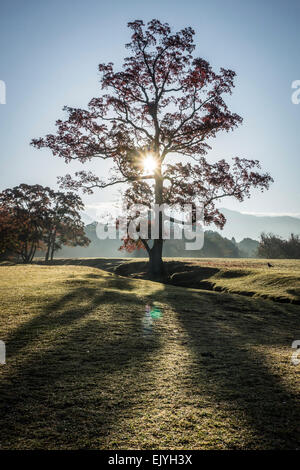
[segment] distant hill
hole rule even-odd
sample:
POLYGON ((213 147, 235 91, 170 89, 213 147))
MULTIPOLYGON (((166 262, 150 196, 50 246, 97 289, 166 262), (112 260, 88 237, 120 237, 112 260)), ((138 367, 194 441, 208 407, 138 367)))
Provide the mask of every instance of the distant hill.
POLYGON ((85 226, 85 231, 86 235, 92 242, 86 247, 77 246, 75 247, 68 246, 64 246, 59 250, 55 254, 55 258, 61 257, 66 258, 95 257, 125 257, 130 255, 124 251, 118 251, 122 241, 111 239, 102 240, 97 237, 96 230, 97 223, 94 222, 85 226))
MULTIPOLYGON (((219 233, 211 231, 206 231, 204 238, 204 247, 200 250, 185 250, 185 240, 167 240, 164 244, 163 256, 168 257, 223 257, 234 258, 240 256, 238 245, 220 235, 219 233)), ((110 240, 112 239, 101 240, 97 237, 96 230, 96 222, 85 226, 85 231, 87 236, 91 241, 90 245, 86 247, 73 247, 65 246, 60 250, 55 253, 55 257, 69 258, 90 257, 145 257, 147 253, 143 250, 137 250, 130 254, 125 251, 120 251, 119 248, 121 244, 121 240, 110 240)))
MULTIPOLYGON (((255 257, 259 239, 262 232, 275 234, 287 239, 291 233, 300 234, 300 219, 295 217, 283 216, 258 216, 245 214, 227 209, 221 209, 227 219, 227 222, 223 231, 216 231, 206 230, 205 235, 204 246, 202 250, 188 251, 184 249, 184 240, 168 240, 164 245, 164 249, 163 256, 168 257, 226 257, 230 258, 239 257, 255 257)), ((146 254, 143 249, 130 254, 124 251, 118 250, 121 244, 120 240, 99 240, 96 234, 96 222, 86 225, 86 234, 92 242, 88 247, 71 247, 65 246, 57 252, 55 257, 64 257, 68 258, 79 257, 144 257, 146 254)))
POLYGON ((240 256, 238 246, 231 241, 226 238, 222 237, 219 233, 212 231, 206 231, 204 235, 204 244, 202 250, 185 250, 185 240, 169 240, 165 241, 163 251, 163 255, 166 257, 192 257, 190 258, 212 257, 223 258, 221 257, 232 258, 236 258, 240 256))
POLYGON ((250 238, 246 237, 248 238, 244 238, 241 242, 237 243, 238 249, 239 247, 240 256, 249 258, 253 257, 257 257, 257 251, 259 244, 259 242, 250 238))
POLYGON ((237 211, 233 211, 228 209, 221 209, 227 220, 226 224, 223 230, 219 232, 223 237, 231 238, 235 236, 235 240, 239 241, 245 238, 249 238, 259 240, 260 236, 262 232, 275 234, 284 238, 288 238, 291 233, 300 234, 300 219, 296 217, 284 216, 259 216, 247 214, 243 214, 237 211))

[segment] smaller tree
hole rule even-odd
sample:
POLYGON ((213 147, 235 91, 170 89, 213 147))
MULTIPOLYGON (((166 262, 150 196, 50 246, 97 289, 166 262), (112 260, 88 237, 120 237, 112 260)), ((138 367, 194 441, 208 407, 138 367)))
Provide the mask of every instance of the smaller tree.
POLYGON ((300 239, 299 235, 292 234, 288 240, 285 240, 278 236, 271 234, 266 234, 262 233, 260 242, 257 251, 258 256, 262 258, 271 259, 300 259, 300 239))
POLYGON ((81 198, 77 195, 71 192, 66 193, 60 192, 53 192, 51 200, 51 207, 49 210, 45 223, 45 232, 44 239, 46 246, 45 261, 53 260, 54 252, 61 248, 64 245, 79 246, 86 246, 91 242, 85 234, 83 221, 81 221, 80 212, 84 207, 81 198))
POLYGON ((286 245, 286 258, 291 259, 300 259, 300 236, 298 235, 291 234, 290 238, 287 240, 286 245))
POLYGON ((7 247, 21 258, 24 263, 30 263, 34 256, 37 248, 41 247, 43 235, 44 221, 48 210, 51 193, 51 189, 47 187, 43 187, 39 185, 30 185, 22 184, 11 189, 7 189, 0 193, 0 207, 2 215, 6 220, 5 228, 5 232, 2 232, 1 243, 1 251, 7 247))
POLYGON ((15 226, 15 219, 11 213, 7 208, 0 206, 0 259, 6 259, 14 253, 18 241, 17 236, 17 226, 15 226))
POLYGON ((24 263, 31 263, 35 255, 37 249, 46 249, 46 259, 53 258, 54 251, 63 243, 88 244, 89 240, 84 233, 84 226, 81 221, 79 211, 83 206, 80 197, 72 193, 65 194, 40 185, 30 185, 22 184, 11 189, 6 189, 0 193, 0 254, 11 253, 18 255, 24 263))

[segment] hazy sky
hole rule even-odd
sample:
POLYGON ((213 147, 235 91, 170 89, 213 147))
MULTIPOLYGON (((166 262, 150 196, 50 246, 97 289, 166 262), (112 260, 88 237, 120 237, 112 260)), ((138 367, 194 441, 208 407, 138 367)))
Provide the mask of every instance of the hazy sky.
MULTIPOLYGON (((231 68, 237 72, 236 87, 230 101, 231 109, 244 117, 243 126, 231 133, 218 135, 207 158, 212 159, 237 156, 260 160, 263 168, 270 171, 275 180, 269 192, 262 194, 255 192, 252 198, 241 204, 228 199, 221 202, 223 207, 257 213, 300 214, 299 163, 300 106, 291 103, 292 81, 300 79, 300 36, 299 32, 300 2, 295 0, 284 1, 270 0, 251 1, 241 0, 186 0, 182 2, 167 0, 136 1, 132 0, 80 0, 22 0, 0 0, 0 80, 5 81, 7 89, 6 105, 0 104, 0 190, 23 183, 55 186, 57 176, 84 168, 79 164, 68 165, 46 150, 37 150, 29 146, 30 139, 54 131, 54 120, 63 117, 62 109, 64 105, 84 107, 91 97, 98 95, 99 85, 98 63, 111 61, 118 65, 126 53, 124 44, 130 40, 127 22, 136 19, 147 21, 153 18, 168 22, 176 29, 191 25, 196 31, 196 54, 206 59, 215 67, 231 68)), ((86 204, 91 205, 112 198, 112 188, 84 197, 86 204)), ((102 176, 108 170, 100 162, 91 166, 102 176)))

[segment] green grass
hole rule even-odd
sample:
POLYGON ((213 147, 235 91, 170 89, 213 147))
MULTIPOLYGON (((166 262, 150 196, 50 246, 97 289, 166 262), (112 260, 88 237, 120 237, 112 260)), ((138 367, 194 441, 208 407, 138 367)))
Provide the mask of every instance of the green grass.
POLYGON ((7 365, 0 365, 0 449, 275 449, 299 449, 299 366, 291 365, 292 341, 299 338, 299 306, 232 294, 177 287, 139 279, 127 278, 86 266, 0 266, 0 338, 7 344, 7 365), (164 315, 153 323, 152 333, 145 329, 144 318, 146 302, 157 302, 164 315))
MULTIPOLYGON (((200 289, 221 291, 256 297, 260 297, 276 301, 300 304, 300 260, 280 260, 246 259, 202 258, 166 258, 165 263, 168 273, 171 278, 170 282, 175 285, 200 289), (268 261, 272 264, 271 269, 267 265, 268 261)), ((116 269, 116 273, 135 278, 147 278, 147 258, 138 259, 118 258, 82 258, 80 259, 57 259, 53 262, 59 265, 63 264, 84 265, 112 271, 116 269)))
POLYGON ((186 276, 182 275, 183 285, 188 285, 200 288, 209 288, 214 290, 223 291, 245 295, 266 298, 277 301, 284 302, 289 302, 300 304, 300 260, 269 260, 247 259, 198 259, 194 261, 186 260, 184 261, 195 267, 194 271, 186 273, 186 276), (274 267, 269 268, 267 264, 268 260, 274 267))

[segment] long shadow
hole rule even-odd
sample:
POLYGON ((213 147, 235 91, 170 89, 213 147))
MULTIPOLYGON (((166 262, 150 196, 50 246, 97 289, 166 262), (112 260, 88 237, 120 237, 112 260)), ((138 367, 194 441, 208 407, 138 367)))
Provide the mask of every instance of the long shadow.
MULTIPOLYGON (((148 261, 129 258, 78 258, 80 259, 71 258, 67 259, 57 259, 47 262, 40 260, 35 260, 34 264, 49 266, 65 265, 84 266, 91 267, 104 270, 109 272, 113 272, 122 276, 127 276, 131 274, 135 277, 147 277, 148 261)), ((214 267, 209 267, 197 266, 188 261, 174 261, 166 259, 165 264, 166 272, 170 278, 175 273, 177 277, 174 277, 170 283, 185 286, 186 281, 190 286, 191 280, 190 272, 196 277, 195 283, 202 279, 206 279, 219 272, 219 269, 214 267)), ((95 277, 95 274, 90 274, 89 277, 95 277)))
MULTIPOLYGON (((72 290, 55 301, 50 303, 44 307, 42 313, 29 320, 13 331, 6 341, 7 350, 10 357, 16 354, 29 343, 37 339, 48 331, 68 325, 86 316, 98 306, 102 304, 108 305, 112 303, 123 303, 124 305, 137 302, 134 294, 129 295, 129 292, 134 290, 136 286, 135 281, 128 279, 111 278, 105 279, 105 290, 100 284, 96 287, 90 287, 90 282, 87 280, 77 279, 71 279, 67 281, 70 287, 75 287, 79 284, 79 287, 72 290), (72 304, 71 309, 65 308, 70 301, 72 304), (126 294, 122 293, 125 285, 126 294), (107 289, 118 289, 112 292, 107 289), (74 308, 74 303, 77 304, 74 308)), ((85 277, 90 278, 90 273, 85 277)), ((93 274, 93 278, 98 277, 93 274)), ((99 276, 100 280, 103 277, 99 276)))
POLYGON ((47 331, 62 327, 67 326, 83 317, 87 315, 93 310, 95 302, 101 298, 102 294, 98 292, 93 288, 85 287, 82 286, 69 292, 53 302, 44 307, 41 313, 20 326, 10 334, 6 342, 7 352, 10 358, 17 354, 21 350, 47 333, 47 331), (66 307, 67 303, 76 301, 78 303, 76 308, 68 309, 66 307), (89 301, 89 306, 80 306, 83 300, 89 301))
MULTIPOLYGON (((188 346, 192 351, 196 360, 190 371, 192 387, 196 393, 203 393, 203 386, 205 391, 224 412, 236 417, 244 416, 254 436, 248 440, 247 448, 276 449, 299 449, 299 421, 300 415, 299 398, 283 381, 282 375, 276 372, 276 368, 271 368, 265 348, 289 346, 299 331, 299 309, 295 306, 284 306, 260 299, 251 299, 233 295, 203 292, 198 294, 191 290, 188 313, 184 313, 175 300, 171 291, 166 290, 165 294, 170 306, 176 311, 179 319, 189 336, 188 346)), ((291 365, 286 363, 287 369, 291 365)))
POLYGON ((47 262, 40 260, 34 260, 34 264, 49 266, 65 265, 84 266, 96 268, 105 270, 110 272, 114 272, 115 268, 125 262, 131 260, 127 258, 66 258, 62 258, 60 259, 55 259, 51 261, 47 262))
MULTIPOLYGON (((0 405, 1 427, 0 432, 2 448, 104 448, 109 438, 117 428, 126 429, 126 419, 139 412, 142 395, 140 383, 145 381, 155 366, 153 358, 161 346, 160 337, 154 333, 150 341, 142 335, 143 305, 139 313, 131 279, 106 280, 111 291, 101 291, 101 284, 91 288, 88 279, 77 284, 71 280, 72 292, 45 306, 40 315, 22 325, 7 339, 7 355, 13 362, 0 387, 0 396, 4 399, 0 405), (100 312, 103 305, 107 306, 109 318, 100 312), (31 355, 23 354, 23 348, 31 347, 31 355), (79 302, 76 306, 67 304, 75 300, 79 302), (50 340, 43 345, 44 338, 50 340)), ((252 299, 226 294, 190 291, 174 287, 166 287, 164 291, 158 293, 159 300, 163 300, 175 311, 189 338, 188 345, 197 360, 191 366, 191 385, 195 393, 201 393, 204 389, 223 410, 236 416, 243 415, 255 436, 248 441, 248 448, 299 448, 298 428, 299 416, 299 403, 295 394, 283 383, 281 375, 272 370, 265 355, 264 348, 290 345, 297 336, 299 324, 299 308, 295 306, 284 306, 260 299, 252 299), (181 308, 180 298, 190 292, 190 303, 181 308)), ((121 437, 119 443, 111 444, 111 448, 122 448, 121 437)))
POLYGON ((140 380, 144 380, 155 365, 152 360, 153 355, 160 347, 160 338, 154 331, 150 341, 143 337, 142 318, 145 310, 142 304, 140 313, 134 293, 128 292, 125 282, 126 292, 110 292, 100 293, 98 288, 79 288, 47 306, 36 318, 21 326, 7 339, 7 355, 12 364, 10 371, 6 374, 0 387, 1 448, 33 448, 37 449, 60 448, 104 448, 109 435, 119 426, 119 421, 132 414, 131 408, 137 408, 141 399, 140 380), (67 307, 69 300, 78 300, 78 307, 67 307), (22 354, 22 348, 31 346, 31 354, 22 354), (45 333, 50 334, 51 340, 43 344, 45 333), (101 309, 105 303, 110 311, 101 314, 101 309), (79 305, 80 299, 89 300, 83 307, 79 305))
POLYGON ((288 293, 294 295, 296 298, 297 303, 299 303, 300 305, 300 288, 296 288, 292 289, 288 289, 287 292, 288 293))

